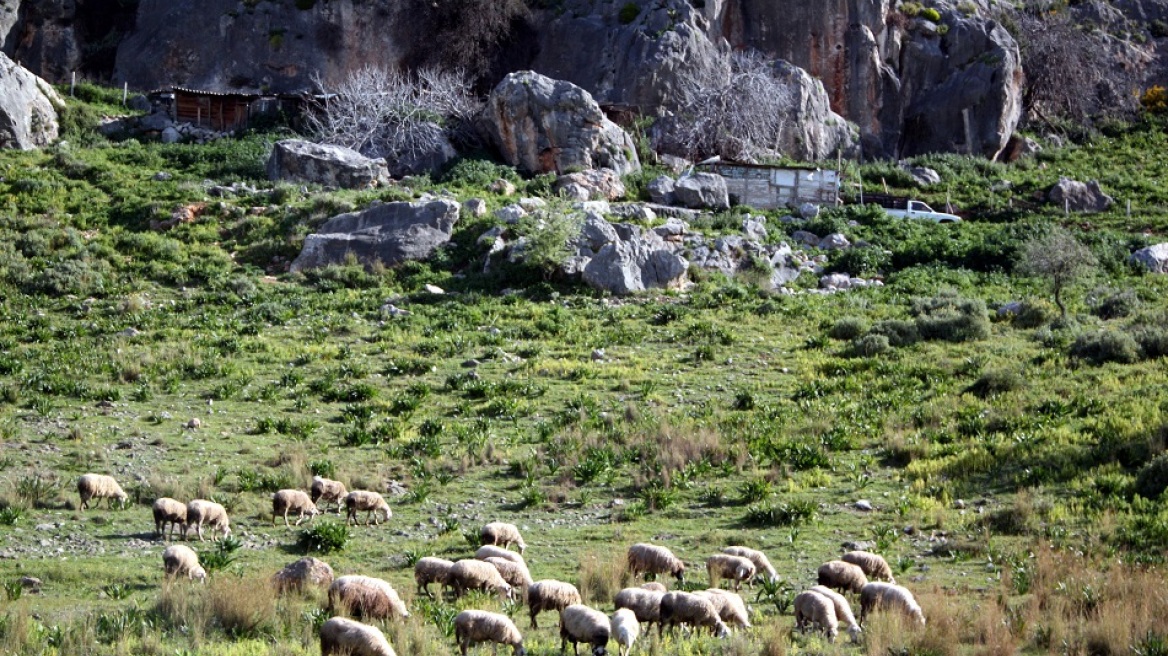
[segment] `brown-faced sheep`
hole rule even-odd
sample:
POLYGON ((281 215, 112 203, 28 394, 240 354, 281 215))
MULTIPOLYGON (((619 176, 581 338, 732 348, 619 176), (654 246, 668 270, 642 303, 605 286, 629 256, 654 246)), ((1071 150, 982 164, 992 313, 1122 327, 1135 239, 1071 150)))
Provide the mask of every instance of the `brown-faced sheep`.
POLYGON ((720 618, 728 625, 732 625, 747 629, 752 626, 749 620, 749 612, 745 602, 739 594, 716 588, 711 588, 703 591, 698 591, 694 593, 705 597, 711 601, 718 613, 720 618))
POLYGON ((196 499, 187 504, 186 512, 188 525, 196 530, 200 541, 204 541, 203 528, 205 524, 212 529, 212 540, 217 541, 219 532, 225 537, 231 535, 230 522, 227 512, 223 505, 208 500, 196 499))
POLYGON ((526 567, 526 562, 521 554, 493 545, 483 545, 476 550, 475 555, 475 559, 484 560, 491 557, 506 559, 526 567))
POLYGON ((320 640, 321 656, 397 656, 380 629, 342 617, 333 617, 322 624, 320 631, 320 640))
POLYGON ((756 576, 775 583, 779 578, 777 572, 770 562, 766 555, 761 551, 743 546, 731 546, 723 549, 723 553, 749 558, 756 568, 756 576))
POLYGON ((340 515, 343 499, 348 493, 344 483, 319 476, 313 476, 310 488, 310 496, 313 502, 321 508, 323 513, 330 502, 336 504, 336 512, 340 515))
POLYGON ((727 637, 730 633, 729 629, 719 616, 712 602, 705 597, 686 592, 669 592, 662 597, 661 606, 661 623, 663 628, 684 624, 696 629, 703 627, 708 628, 712 634, 718 637, 727 637))
POLYGON ((658 623, 659 635, 661 631, 661 601, 665 594, 665 591, 658 591, 641 588, 625 588, 618 592, 614 599, 614 608, 619 609, 627 609, 633 612, 639 622, 648 623, 650 630, 653 623, 658 623))
POLYGON ((466 656, 468 648, 474 644, 488 642, 513 646, 513 656, 525 656, 526 652, 523 645, 523 637, 511 619, 505 615, 481 610, 464 610, 454 618, 454 630, 461 656, 466 656))
POLYGON ((273 508, 272 522, 275 526, 277 516, 283 516, 286 527, 290 527, 288 520, 288 514, 295 512, 298 516, 296 525, 300 524, 306 515, 311 523, 314 517, 320 513, 308 494, 302 491, 293 489, 282 489, 273 494, 272 498, 273 508))
POLYGON ((865 551, 851 551, 841 555, 840 560, 857 565, 861 568, 869 580, 884 581, 895 584, 891 568, 885 559, 877 554, 865 551))
POLYGON ((183 535, 185 536, 187 523, 187 506, 173 498, 162 497, 155 500, 152 506, 152 510, 155 527, 155 533, 160 537, 166 537, 166 525, 170 525, 170 539, 173 540, 173 534, 181 525, 183 535))
POLYGON ((838 634, 838 623, 833 602, 828 598, 816 592, 804 591, 795 597, 793 603, 797 630, 804 631, 817 626, 822 629, 830 642, 834 642, 838 634))
POLYGON ((925 627, 926 621, 922 609, 911 592, 902 586, 881 582, 872 582, 864 586, 860 594, 860 603, 861 607, 860 622, 862 623, 869 613, 876 609, 889 608, 898 610, 908 616, 920 625, 925 627))
POLYGON ((610 619, 610 629, 611 637, 618 643, 618 656, 629 656, 632 647, 640 633, 640 624, 634 612, 630 609, 620 608, 615 611, 610 619))
POLYGON ((531 585, 533 581, 529 572, 525 565, 521 565, 512 561, 495 557, 490 557, 483 561, 491 564, 495 567, 506 582, 511 586, 513 590, 524 590, 531 585))
POLYGON ((735 590, 740 590, 743 582, 750 582, 755 576, 756 568, 753 562, 744 557, 725 554, 714 554, 707 559, 706 564, 710 587, 716 587, 718 580, 725 578, 732 581, 735 590))
POLYGON ((527 601, 532 629, 538 628, 536 618, 539 613, 546 610, 561 611, 570 605, 582 603, 582 598, 577 588, 573 584, 551 579, 546 579, 531 584, 527 590, 527 601))
POLYGON ((349 575, 336 578, 328 588, 328 611, 333 612, 346 612, 360 618, 388 619, 409 617, 409 613, 404 602, 389 583, 379 578, 357 575, 349 575))
POLYGON ((357 523, 356 517, 358 512, 363 511, 367 512, 366 526, 370 524, 371 518, 374 525, 378 524, 378 514, 383 515, 385 521, 392 517, 392 512, 384 499, 379 493, 370 491, 351 491, 343 498, 347 513, 346 523, 357 523))
POLYGON ((818 593, 831 600, 835 610, 837 620, 845 625, 850 637, 853 642, 857 642, 862 632, 862 630, 855 617, 848 601, 844 596, 833 590, 824 586, 817 585, 809 589, 809 591, 818 593))
POLYGON ((453 561, 435 557, 423 557, 415 563, 414 572, 419 594, 423 593, 430 597, 434 597, 428 587, 430 583, 437 583, 441 586, 439 590, 440 594, 445 586, 450 570, 455 565, 453 561))
POLYGON ((162 554, 165 574, 167 578, 184 577, 193 580, 198 580, 205 583, 207 576, 205 569, 200 565, 197 553, 186 545, 173 545, 166 548, 162 554))
POLYGON ((611 634, 611 627, 609 619, 604 613, 582 604, 572 604, 561 611, 560 618, 561 653, 565 651, 568 642, 572 642, 574 655, 578 656, 578 643, 583 642, 592 646, 592 656, 605 656, 607 644, 611 634))
POLYGON ((449 571, 445 584, 453 590, 456 596, 460 597, 469 590, 481 590, 498 594, 501 599, 507 599, 511 597, 511 587, 502 577, 493 565, 484 561, 473 559, 463 559, 453 563, 449 571))
POLYGON ((292 592, 303 592, 311 586, 328 587, 334 580, 334 573, 332 567, 325 562, 312 557, 305 557, 286 566, 273 575, 272 582, 274 588, 278 594, 284 594, 292 592))
POLYGON ((124 508, 128 500, 128 496, 113 477, 97 474, 85 474, 78 479, 77 487, 80 498, 80 510, 84 510, 89 507, 89 501, 96 498, 99 504, 101 499, 107 499, 107 507, 111 507, 115 498, 119 503, 120 507, 124 508))
POLYGON ((671 552, 668 548, 644 543, 638 543, 629 547, 627 554, 627 567, 634 580, 642 573, 651 574, 672 574, 680 583, 684 582, 685 564, 671 552))
POLYGON ((834 560, 823 564, 817 570, 817 583, 830 588, 847 592, 859 593, 863 587, 868 581, 863 571, 859 566, 839 560, 834 560))
POLYGON ((502 522, 491 522, 482 527, 480 534, 481 545, 494 545, 506 548, 511 544, 516 544, 521 555, 525 551, 526 545, 516 525, 502 522))

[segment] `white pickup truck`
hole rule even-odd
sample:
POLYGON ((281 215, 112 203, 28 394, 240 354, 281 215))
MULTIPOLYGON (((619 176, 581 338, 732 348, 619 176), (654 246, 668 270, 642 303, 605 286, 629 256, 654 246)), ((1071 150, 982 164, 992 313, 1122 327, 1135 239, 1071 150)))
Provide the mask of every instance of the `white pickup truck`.
POLYGON ((883 208, 888 215, 895 217, 933 221, 937 223, 952 223, 961 222, 961 218, 956 215, 935 211, 923 202, 914 200, 907 201, 907 209, 903 209, 883 208))

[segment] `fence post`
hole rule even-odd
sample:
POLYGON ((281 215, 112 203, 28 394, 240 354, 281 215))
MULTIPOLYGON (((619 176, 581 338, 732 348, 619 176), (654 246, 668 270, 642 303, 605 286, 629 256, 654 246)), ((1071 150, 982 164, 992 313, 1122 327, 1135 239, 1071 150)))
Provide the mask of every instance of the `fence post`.
POLYGON ((76 72, 73 71, 71 76, 70 97, 75 97, 76 76, 76 72))

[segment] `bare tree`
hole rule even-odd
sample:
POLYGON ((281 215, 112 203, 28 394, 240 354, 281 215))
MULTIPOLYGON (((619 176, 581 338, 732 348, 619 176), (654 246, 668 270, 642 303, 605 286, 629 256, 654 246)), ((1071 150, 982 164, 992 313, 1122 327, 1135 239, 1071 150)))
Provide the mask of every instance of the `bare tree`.
POLYGON ((1068 314, 1063 297, 1064 291, 1097 264, 1096 259, 1091 251, 1064 228, 1053 226, 1047 234, 1030 240, 1023 248, 1020 265, 1021 272, 1048 279, 1051 284, 1055 302, 1064 318, 1068 314))

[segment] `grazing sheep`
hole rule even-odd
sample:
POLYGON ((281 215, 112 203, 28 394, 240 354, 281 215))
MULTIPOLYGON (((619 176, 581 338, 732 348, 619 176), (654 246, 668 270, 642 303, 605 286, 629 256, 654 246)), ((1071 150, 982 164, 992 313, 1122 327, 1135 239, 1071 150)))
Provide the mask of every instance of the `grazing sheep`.
POLYGON ((872 582, 864 586, 860 594, 860 603, 861 607, 860 620, 861 624, 871 611, 882 608, 896 608, 923 626, 927 623, 919 604, 908 589, 898 585, 881 582, 872 582))
POLYGON ((197 499, 187 503, 186 512, 188 525, 195 528, 200 541, 204 541, 203 526, 207 524, 212 530, 212 541, 217 541, 217 533, 222 533, 223 537, 231 535, 230 522, 226 509, 220 504, 207 500, 197 499))
POLYGON ((491 564, 495 567, 506 582, 514 589, 525 589, 533 583, 531 576, 526 566, 505 559, 494 557, 490 557, 483 561, 491 564))
POLYGON ((694 593, 710 600, 721 619, 728 625, 733 625, 743 628, 750 628, 749 613, 745 602, 739 594, 716 588, 712 588, 694 593))
POLYGON ((728 554, 747 558, 756 566, 756 575, 760 578, 764 578, 771 582, 776 582, 779 578, 776 571, 765 554, 761 551, 743 546, 731 546, 723 549, 722 552, 728 554))
POLYGON ((166 524, 170 524, 170 539, 173 540, 173 534, 181 525, 183 534, 185 537, 187 525, 187 506, 172 498, 162 497, 155 500, 152 509, 156 534, 161 537, 166 537, 166 524))
POLYGON ((272 582, 274 588, 278 594, 285 594, 291 592, 302 592, 310 586, 330 586, 334 580, 334 573, 332 568, 325 562, 312 557, 305 557, 286 566, 273 575, 272 582))
POLYGON ((570 605, 582 603, 582 598, 577 588, 573 584, 551 579, 546 579, 531 584, 527 589, 527 599, 532 629, 537 628, 536 616, 541 612, 547 610, 561 611, 570 605))
POLYGON ((868 581, 863 571, 859 566, 839 560, 834 560, 823 564, 817 570, 817 583, 827 587, 847 592, 859 593, 863 587, 868 581))
POLYGON ((310 522, 320 512, 312 501, 308 494, 300 490, 288 489, 282 489, 273 494, 272 500, 273 504, 273 513, 272 522, 275 526, 277 516, 283 516, 286 527, 290 527, 288 520, 288 514, 295 511, 298 515, 296 525, 300 524, 307 514, 310 522))
POLYGON ((824 586, 817 585, 809 589, 809 591, 818 593, 832 601, 835 609, 837 620, 845 625, 853 642, 858 642, 862 630, 855 617, 848 601, 844 596, 833 590, 824 586))
POLYGON ((793 603, 795 616, 796 628, 801 631, 806 631, 809 627, 813 628, 817 626, 822 629, 830 642, 834 642, 838 634, 838 621, 832 600, 818 593, 810 591, 805 591, 796 596, 793 603))
POLYGON ((184 576, 192 580, 198 580, 205 583, 207 576, 205 569, 199 564, 198 555, 194 550, 184 545, 173 545, 166 548, 162 554, 165 574, 167 578, 184 576))
POLYGON ((638 588, 624 588, 614 597, 614 608, 619 609, 627 609, 633 612, 639 622, 648 623, 650 630, 654 622, 658 624, 659 635, 661 631, 661 601, 664 596, 665 592, 638 588))
POLYGON ((516 563, 526 567, 526 562, 521 554, 493 545, 483 545, 475 553, 475 559, 484 560, 491 557, 502 558, 516 563))
POLYGON ((602 612, 589 607, 583 604, 572 604, 561 611, 560 620, 561 654, 565 651, 568 642, 572 642, 574 654, 578 655, 578 643, 584 642, 592 646, 592 656, 605 656, 607 644, 610 638, 611 626, 609 618, 602 612))
POLYGON ((851 551, 841 555, 840 560, 859 566, 870 580, 884 581, 895 584, 891 569, 886 560, 877 554, 865 551, 851 551))
POLYGON ((436 582, 444 586, 454 562, 449 560, 435 557, 423 557, 415 563, 414 572, 419 594, 424 593, 430 597, 434 597, 427 586, 431 583, 436 582))
POLYGON ((684 577, 685 565, 668 548, 644 543, 638 543, 629 547, 627 555, 627 566, 634 580, 642 573, 655 574, 671 573, 680 583, 684 583, 684 577))
POLYGON ((89 505, 90 500, 96 498, 99 504, 102 498, 107 499, 107 507, 111 507, 114 499, 119 501, 120 507, 124 508, 128 500, 128 496, 113 477, 97 474, 85 474, 78 479, 77 486, 80 498, 80 510, 85 510, 89 505))
POLYGON ((612 638, 618 643, 618 656, 629 656, 632 646, 640 634, 640 625, 638 619, 632 609, 620 608, 615 611, 610 620, 610 630, 612 638))
POLYGON ((714 554, 707 559, 706 564, 710 587, 714 587, 719 579, 723 578, 733 581, 734 589, 740 591, 743 580, 749 583, 756 573, 756 568, 753 562, 744 557, 725 554, 714 554))
POLYGON ((502 522, 491 522, 482 527, 480 533, 481 545, 494 545, 506 548, 511 544, 516 544, 521 555, 525 552, 526 545, 516 525, 502 522))
POLYGON ((335 503, 337 513, 340 514, 343 501, 348 492, 344 484, 340 482, 318 476, 314 476, 310 488, 310 493, 313 503, 322 506, 327 506, 328 503, 335 503))
POLYGON ((453 563, 449 571, 445 584, 453 589, 456 596, 462 596, 467 590, 475 590, 492 591, 498 594, 500 598, 507 599, 511 598, 511 587, 502 577, 497 569, 491 564, 484 561, 472 559, 463 559, 453 563))
POLYGON ((324 622, 320 630, 321 656, 397 656, 380 629, 342 617, 334 617, 324 622))
POLYGON ((370 491, 354 491, 349 493, 343 498, 347 513, 346 523, 357 523, 356 517, 358 512, 363 511, 367 512, 366 526, 370 524, 371 518, 374 525, 378 524, 378 514, 382 513, 384 517, 383 521, 388 521, 392 516, 392 512, 384 499, 379 493, 370 491))
POLYGON ((705 597, 685 592, 668 592, 661 599, 661 623, 663 628, 680 624, 686 624, 694 628, 704 627, 709 628, 710 632, 717 637, 727 637, 730 633, 729 629, 719 616, 712 602, 705 597))
POLYGON ((641 584, 640 588, 644 589, 664 593, 669 591, 666 585, 660 582, 655 581, 646 582, 641 584))
POLYGON ((360 618, 368 617, 378 619, 408 618, 410 615, 403 600, 388 582, 374 577, 355 575, 341 576, 333 581, 328 590, 328 612, 346 612, 360 618))
POLYGON ((479 610, 466 610, 459 613, 454 620, 454 632, 462 656, 466 656, 468 648, 473 644, 491 642, 496 645, 501 644, 513 646, 513 656, 525 656, 526 652, 521 634, 511 619, 506 615, 479 610))

